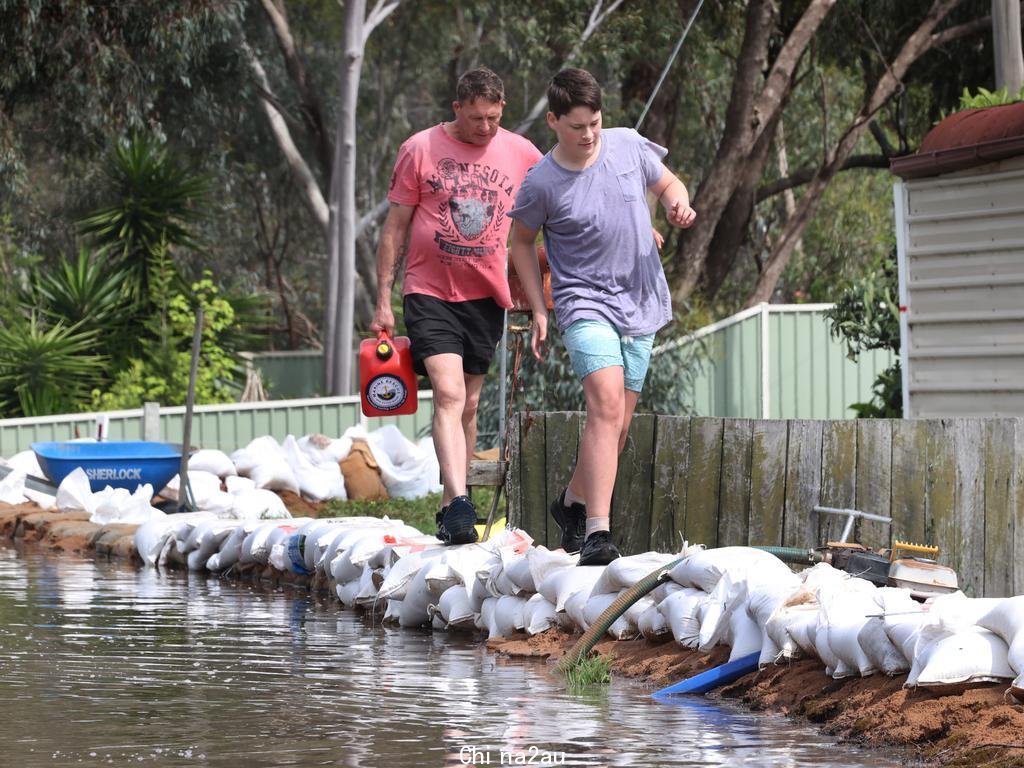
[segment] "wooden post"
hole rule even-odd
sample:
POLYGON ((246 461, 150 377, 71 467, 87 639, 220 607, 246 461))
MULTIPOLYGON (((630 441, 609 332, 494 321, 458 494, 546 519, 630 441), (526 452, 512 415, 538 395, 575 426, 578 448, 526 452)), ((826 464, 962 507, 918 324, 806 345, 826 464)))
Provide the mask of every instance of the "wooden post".
POLYGON ((143 406, 143 440, 148 441, 156 442, 161 440, 160 409, 160 404, 156 402, 145 402, 143 406))

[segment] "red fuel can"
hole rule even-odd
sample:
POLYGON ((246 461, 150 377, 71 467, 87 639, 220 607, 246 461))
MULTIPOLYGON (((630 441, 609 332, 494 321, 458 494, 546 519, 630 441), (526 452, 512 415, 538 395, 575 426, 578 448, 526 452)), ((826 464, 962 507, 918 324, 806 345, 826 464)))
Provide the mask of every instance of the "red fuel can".
POLYGON ((418 404, 416 375, 414 371, 409 338, 403 336, 392 339, 382 330, 376 339, 365 339, 360 343, 359 360, 361 405, 363 415, 370 416, 400 415, 415 413, 418 404))

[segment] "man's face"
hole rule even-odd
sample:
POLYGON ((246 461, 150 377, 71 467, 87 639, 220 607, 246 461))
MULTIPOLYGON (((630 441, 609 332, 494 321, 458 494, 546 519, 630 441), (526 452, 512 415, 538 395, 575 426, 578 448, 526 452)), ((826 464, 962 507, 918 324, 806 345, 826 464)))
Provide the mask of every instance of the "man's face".
POLYGON ((547 112, 547 121, 550 128, 555 132, 561 149, 569 159, 580 162, 586 161, 598 151, 602 119, 602 113, 585 106, 577 106, 564 115, 556 118, 552 112, 547 112))
POLYGON ((477 99, 465 103, 457 101, 453 102, 453 109, 455 117, 453 124, 453 133, 457 139, 464 142, 481 146, 487 145, 492 138, 497 134, 505 102, 491 102, 484 99, 477 99))

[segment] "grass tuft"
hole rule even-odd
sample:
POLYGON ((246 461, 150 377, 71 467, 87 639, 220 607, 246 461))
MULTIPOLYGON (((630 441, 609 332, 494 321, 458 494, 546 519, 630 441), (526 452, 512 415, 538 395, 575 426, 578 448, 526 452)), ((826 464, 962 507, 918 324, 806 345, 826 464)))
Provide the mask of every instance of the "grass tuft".
POLYGON ((578 691, 596 685, 608 685, 611 680, 611 662, 603 656, 594 655, 579 659, 564 670, 568 688, 572 691, 578 691))

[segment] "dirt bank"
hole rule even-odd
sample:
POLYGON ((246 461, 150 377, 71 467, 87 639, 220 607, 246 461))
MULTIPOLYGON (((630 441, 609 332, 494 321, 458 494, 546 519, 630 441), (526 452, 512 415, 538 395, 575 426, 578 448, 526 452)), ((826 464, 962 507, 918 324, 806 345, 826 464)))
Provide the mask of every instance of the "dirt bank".
MULTIPOLYGON (((836 681, 826 676, 819 661, 806 660, 750 674, 713 695, 741 701, 753 710, 773 710, 812 722, 837 739, 875 748, 897 748, 897 757, 930 765, 969 766, 1024 766, 1024 708, 1003 701, 1004 685, 989 685, 939 692, 925 689, 903 690, 904 676, 890 678, 882 675, 836 681)), ((0 505, 0 537, 19 546, 37 546, 56 551, 141 564, 133 542, 135 526, 117 525, 101 526, 88 522, 86 513, 43 512, 34 504, 0 505)), ((725 647, 706 655, 679 647, 675 642, 651 643, 642 640, 619 642, 609 639, 599 643, 595 651, 610 658, 615 673, 637 679, 654 690, 724 662, 729 654, 725 647)), ((488 648, 502 655, 553 660, 565 653, 578 638, 551 629, 532 638, 526 635, 489 641, 488 648)), ((278 571, 270 566, 250 566, 232 569, 232 577, 271 587, 292 586, 334 598, 326 581, 278 571)), ((183 557, 167 564, 184 568, 183 557)))
MULTIPOLYGON (((878 749, 897 748, 893 755, 910 762, 954 766, 1024 766, 1024 707, 1008 704, 1002 699, 1006 685, 985 685, 940 692, 927 689, 903 689, 906 675, 892 678, 883 675, 836 680, 827 676, 818 660, 803 660, 784 666, 776 666, 748 675, 712 695, 741 701, 753 710, 773 710, 814 723, 836 739, 878 749)), ((657 644, 642 640, 619 642, 609 639, 598 644, 595 650, 611 660, 614 673, 643 681, 653 691, 724 662, 729 654, 724 647, 706 655, 680 647, 673 641, 657 644)), ((501 655, 557 660, 579 637, 552 630, 539 635, 489 641, 488 647, 501 655)))

